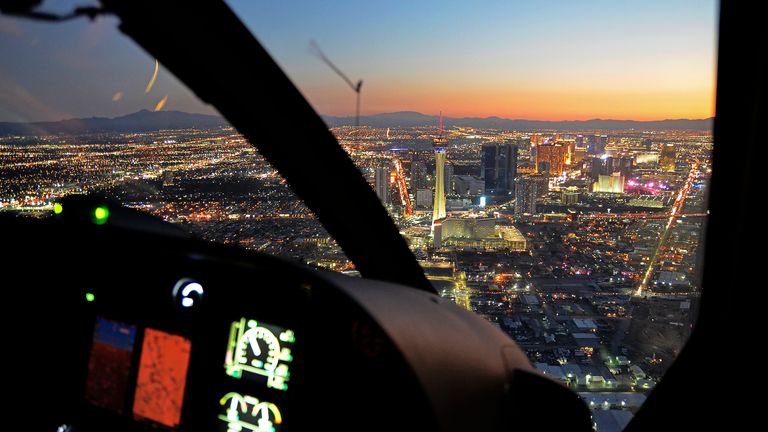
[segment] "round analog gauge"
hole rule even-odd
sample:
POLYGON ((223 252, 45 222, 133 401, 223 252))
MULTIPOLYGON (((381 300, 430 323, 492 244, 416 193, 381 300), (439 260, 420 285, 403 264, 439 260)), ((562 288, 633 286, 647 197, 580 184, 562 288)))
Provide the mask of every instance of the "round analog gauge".
POLYGON ((264 327, 257 326, 250 328, 244 332, 238 342, 237 351, 238 363, 262 370, 268 373, 273 373, 279 361, 280 350, 281 350, 278 338, 269 330, 264 327))

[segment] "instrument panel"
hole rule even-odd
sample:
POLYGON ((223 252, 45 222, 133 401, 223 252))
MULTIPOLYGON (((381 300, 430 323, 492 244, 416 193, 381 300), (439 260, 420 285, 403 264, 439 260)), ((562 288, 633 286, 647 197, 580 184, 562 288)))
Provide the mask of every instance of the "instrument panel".
MULTIPOLYGON (((138 423, 146 424, 156 429, 177 430, 181 422, 192 344, 188 338, 149 327, 141 328, 130 324, 96 317, 84 393, 86 403, 120 416, 128 416, 138 423)), ((283 423, 283 414, 279 405, 269 399, 269 392, 258 391, 265 388, 287 391, 292 359, 290 348, 295 341, 294 331, 251 319, 242 318, 233 322, 223 366, 226 375, 236 379, 246 379, 255 383, 252 390, 246 393, 231 391, 222 395, 218 402, 218 431, 281 431, 283 423)))
POLYGON ((157 286, 151 282, 139 287, 128 277, 110 287, 88 288, 82 296, 83 307, 92 317, 87 366, 84 379, 82 416, 70 425, 76 430, 98 430, 119 425, 131 430, 187 430, 189 425, 207 424, 206 431, 279 431, 291 429, 291 413, 297 398, 293 395, 302 391, 301 373, 294 370, 302 366, 301 346, 300 316, 277 317, 274 310, 282 301, 297 306, 292 312, 305 311, 309 299, 304 289, 297 299, 289 293, 285 295, 263 295, 247 292, 226 296, 226 284, 200 269, 205 267, 198 257, 194 266, 201 278, 181 277, 176 283, 157 286), (137 298, 143 299, 145 307, 128 313, 127 305, 139 307, 137 298), (228 306, 217 301, 229 298, 239 299, 228 306))
POLYGON ((44 220, 0 216, 0 232, 12 254, 6 260, 4 300, 0 305, 6 356, 0 356, 0 373, 9 396, 11 413, 33 429, 62 432, 155 431, 276 432, 325 429, 342 430, 495 430, 518 414, 540 409, 529 395, 561 398, 588 423, 588 411, 575 394, 534 374, 525 356, 504 333, 475 315, 435 295, 404 286, 321 271, 269 256, 195 239, 170 225, 124 208, 110 207, 108 223, 96 224, 90 218, 93 208, 104 203, 85 200, 79 213, 75 201, 62 205, 73 217, 44 220))
POLYGON ((51 323, 57 323, 49 346, 56 361, 33 358, 29 366, 45 373, 26 376, 19 386, 36 399, 40 388, 56 387, 55 403, 47 403, 45 414, 29 405, 30 417, 51 419, 49 430, 78 432, 99 431, 163 431, 274 432, 311 429, 320 424, 333 424, 338 429, 355 429, 405 390, 397 399, 421 417, 430 410, 420 386, 397 348, 375 320, 336 285, 335 276, 275 258, 181 236, 158 236, 91 224, 76 225, 57 221, 26 221, 34 227, 25 233, 28 255, 20 248, 17 265, 32 274, 42 267, 49 276, 18 282, 40 294, 35 307, 39 315, 50 319, 30 321, 29 333, 51 333, 51 323), (30 235, 49 245, 42 254, 30 235))

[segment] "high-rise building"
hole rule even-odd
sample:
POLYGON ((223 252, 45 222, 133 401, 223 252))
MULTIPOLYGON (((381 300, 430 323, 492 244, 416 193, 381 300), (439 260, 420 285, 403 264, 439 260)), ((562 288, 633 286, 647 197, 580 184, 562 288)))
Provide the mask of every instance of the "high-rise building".
POLYGON ((603 162, 600 158, 592 157, 585 162, 585 170, 593 181, 596 181, 602 170, 602 166, 603 162))
POLYGON ((575 147, 576 145, 575 140, 567 140, 559 142, 564 145, 566 149, 565 165, 570 166, 575 165, 574 161, 575 147))
POLYGON ((575 138, 575 147, 578 149, 584 149, 585 147, 584 136, 582 135, 577 135, 575 138))
POLYGON ((530 142, 532 146, 534 146, 539 145, 544 143, 544 140, 542 135, 538 133, 536 133, 530 135, 530 142))
POLYGON ((442 114, 440 115, 439 132, 438 137, 433 140, 433 148, 435 156, 436 165, 435 172, 435 188, 432 220, 433 224, 437 220, 445 218, 446 214, 445 183, 445 174, 444 169, 445 165, 447 140, 443 136, 442 114))
POLYGON ((543 197, 548 194, 549 190, 549 185, 550 177, 542 174, 536 175, 530 175, 528 179, 536 184, 536 197, 539 198, 543 197))
POLYGON ((410 180, 410 190, 415 191, 421 189, 425 189, 429 187, 428 180, 428 174, 426 165, 423 161, 417 160, 411 161, 410 180))
POLYGON ((550 175, 555 176, 559 176, 563 174, 567 155, 567 148, 562 144, 557 143, 553 144, 543 144, 538 146, 536 160, 537 168, 541 166, 540 162, 549 162, 550 175))
POLYGON ((514 210, 515 214, 522 214, 526 213, 531 214, 536 213, 537 182, 528 177, 518 178, 516 183, 515 196, 515 203, 514 210))
POLYGON ((674 145, 670 143, 666 143, 661 145, 660 161, 660 165, 661 171, 666 172, 674 172, 676 168, 676 154, 674 145))
POLYGON ((596 136, 594 135, 588 135, 587 138, 587 152, 592 155, 596 154, 595 147, 596 149, 596 136))
POLYGON ((546 161, 541 161, 537 163, 536 171, 539 175, 543 175, 548 177, 551 176, 551 166, 550 162, 546 161))
POLYGON ((631 178, 634 159, 632 157, 624 156, 618 160, 618 166, 614 166, 614 171, 618 170, 625 179, 631 178))
POLYGON ((377 195, 382 202, 386 204, 388 201, 389 177, 389 171, 390 171, 387 167, 382 166, 375 168, 375 190, 377 195))
POLYGON ((586 158, 587 154, 587 153, 585 148, 579 148, 577 147, 574 152, 571 165, 573 167, 580 165, 582 161, 586 158))
POLYGON ((632 166, 632 158, 628 157, 616 158, 604 155, 598 158, 596 157, 591 159, 590 176, 593 180, 597 181, 599 176, 602 175, 609 176, 616 172, 621 172, 626 179, 630 175, 632 166))
POLYGON ((600 175, 611 175, 614 171, 614 165, 615 161, 613 157, 604 155, 600 158, 601 164, 600 175))
POLYGON ((587 150, 589 154, 600 155, 604 153, 607 145, 608 139, 607 135, 591 135, 587 137, 587 150))
POLYGON ((604 154, 608 143, 608 136, 606 135, 596 135, 596 154, 604 154))
POLYGON ((495 196, 509 195, 514 196, 515 180, 517 171, 518 147, 510 143, 488 143, 483 145, 481 156, 481 176, 485 181, 485 190, 487 194, 495 196))

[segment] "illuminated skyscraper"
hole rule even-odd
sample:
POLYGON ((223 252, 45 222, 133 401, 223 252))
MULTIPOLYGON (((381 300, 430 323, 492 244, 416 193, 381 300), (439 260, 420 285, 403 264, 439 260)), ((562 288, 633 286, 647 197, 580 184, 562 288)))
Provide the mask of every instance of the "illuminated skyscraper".
POLYGON ((674 172, 676 168, 676 158, 675 149, 674 144, 668 143, 661 146, 660 165, 661 171, 666 172, 674 172))
POLYGON ((538 185, 536 181, 534 181, 529 178, 521 178, 517 180, 515 191, 515 203, 514 210, 515 214, 532 214, 536 212, 536 207, 537 189, 538 185))
POLYGON ((537 146, 536 162, 537 168, 541 173, 542 162, 545 162, 549 164, 549 171, 551 176, 558 176, 562 175, 565 167, 565 163, 567 155, 567 151, 566 146, 559 144, 544 144, 537 146))
POLYGON ((574 161, 575 149, 576 144, 575 140, 564 140, 559 142, 564 145, 566 149, 565 165, 570 166, 575 165, 574 161))
POLYGON ((382 202, 382 203, 386 204, 388 200, 388 192, 389 168, 381 166, 376 168, 375 173, 375 190, 377 195, 382 202))
POLYGON ((442 114, 440 114, 439 129, 438 137, 434 139, 433 146, 436 164, 435 171, 435 189, 433 209, 433 218, 432 216, 433 225, 436 220, 445 218, 446 214, 445 183, 445 169, 446 147, 447 141, 443 136, 442 114))

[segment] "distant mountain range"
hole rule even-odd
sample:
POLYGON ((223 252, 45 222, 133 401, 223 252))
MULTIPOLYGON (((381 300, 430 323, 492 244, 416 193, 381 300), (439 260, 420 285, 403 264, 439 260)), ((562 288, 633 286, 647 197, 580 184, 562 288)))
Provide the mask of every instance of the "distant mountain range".
MULTIPOLYGON (((610 120, 598 119, 579 121, 548 121, 513 119, 509 119, 497 117, 466 117, 460 118, 444 117, 444 123, 449 126, 469 127, 483 129, 524 130, 540 130, 549 129, 569 131, 586 130, 625 130, 629 129, 646 130, 711 130, 713 125, 713 118, 701 119, 679 119, 654 121, 610 120)), ((437 125, 439 120, 438 116, 432 116, 410 111, 386 113, 360 117, 360 124, 364 126, 381 127, 409 127, 437 125)), ((355 117, 344 117, 322 116, 326 123, 331 127, 355 125, 355 117)))
POLYGON ((229 125, 221 116, 188 113, 176 111, 164 111, 154 112, 146 110, 142 110, 137 112, 120 117, 110 118, 96 117, 48 122, 20 123, 0 122, 0 135, 29 135, 52 134, 74 134, 108 132, 143 132, 170 129, 203 128, 211 128, 229 125))
MULTIPOLYGON (((227 126, 228 122, 220 116, 170 111, 155 112, 143 110, 138 112, 115 118, 96 117, 48 122, 18 123, 10 122, 0 122, 0 135, 74 134, 108 132, 145 132, 149 131, 194 128, 204 129, 227 126)), ((584 130, 711 130, 714 119, 685 119, 650 121, 616 120, 556 121, 516 120, 497 117, 476 118, 472 117, 459 118, 445 117, 444 122, 448 127, 453 126, 468 127, 483 129, 523 130, 541 130, 548 129, 569 131, 584 130)), ((403 112, 385 113, 360 117, 360 124, 364 126, 379 127, 412 127, 437 125, 439 116, 431 116, 416 112, 405 111, 403 112)), ((355 117, 321 116, 329 127, 354 125, 355 117)))

